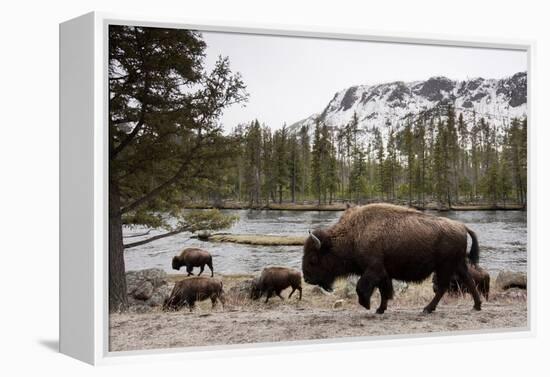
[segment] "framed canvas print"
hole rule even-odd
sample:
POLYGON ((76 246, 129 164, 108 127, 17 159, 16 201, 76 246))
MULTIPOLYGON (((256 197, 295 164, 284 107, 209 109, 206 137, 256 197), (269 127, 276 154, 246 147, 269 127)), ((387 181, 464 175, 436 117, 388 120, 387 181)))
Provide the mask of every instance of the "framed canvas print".
POLYGON ((92 364, 171 354, 176 358, 201 352, 251 352, 259 350, 335 347, 350 342, 403 341, 431 335, 480 337, 505 332, 527 335, 532 331, 529 288, 531 278, 528 224, 530 200, 528 135, 532 135, 529 92, 531 44, 527 42, 444 39, 385 34, 364 34, 359 31, 268 28, 131 18, 93 13, 60 24, 61 153, 60 350, 92 364))

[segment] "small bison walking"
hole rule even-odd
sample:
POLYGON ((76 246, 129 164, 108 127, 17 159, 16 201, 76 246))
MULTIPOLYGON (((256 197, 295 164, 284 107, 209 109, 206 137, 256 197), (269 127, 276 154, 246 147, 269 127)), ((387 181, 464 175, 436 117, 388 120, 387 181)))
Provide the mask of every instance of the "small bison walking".
POLYGON ((474 309, 481 310, 481 301, 467 266, 466 257, 473 264, 477 264, 479 257, 479 248, 476 234, 460 222, 423 213, 413 209, 387 204, 373 204, 364 206, 348 208, 336 224, 328 228, 314 232, 305 240, 302 267, 305 281, 330 291, 336 278, 353 274, 360 276, 356 289, 360 304, 370 310, 370 300, 374 289, 378 288, 381 295, 381 302, 376 312, 382 314, 387 308, 387 303, 393 296, 392 279, 410 282, 419 282, 425 280, 431 273, 436 272, 438 289, 432 301, 424 308, 424 312, 429 313, 435 310, 437 305, 449 286, 452 275, 456 273, 464 282, 474 300, 474 309), (467 234, 472 238, 472 248, 467 256, 467 234))
MULTIPOLYGON (((490 274, 480 267, 475 265, 468 265, 468 270, 474 282, 476 288, 480 294, 484 296, 487 301, 489 300, 490 282, 490 274)), ((454 274, 451 278, 450 283, 448 289, 449 292, 457 292, 468 293, 468 289, 467 286, 457 274, 454 274)), ((434 293, 438 291, 437 279, 437 275, 435 273, 432 279, 434 293)))
POLYGON ((267 267, 269 268, 264 268, 259 278, 255 279, 252 286, 251 294, 251 298, 255 300, 259 299, 264 294, 266 294, 265 304, 274 293, 282 299, 281 292, 288 287, 293 287, 288 297, 289 299, 297 289, 299 292, 299 301, 302 298, 301 273, 297 270, 285 267, 267 267))
POLYGON ((178 255, 173 257, 172 262, 172 268, 175 270, 179 270, 181 266, 185 266, 188 274, 187 276, 193 275, 192 271, 194 267, 200 267, 200 271, 198 275, 199 277, 204 270, 204 266, 207 265, 211 271, 211 277, 213 277, 214 273, 211 254, 205 250, 197 248, 186 248, 178 255))
POLYGON ((218 299, 222 304, 222 308, 225 304, 225 299, 222 281, 214 278, 204 277, 190 277, 177 282, 174 287, 170 295, 165 301, 163 305, 163 311, 178 310, 184 306, 188 306, 190 310, 193 310, 196 301, 201 301, 209 299, 212 301, 212 309, 216 306, 218 299))

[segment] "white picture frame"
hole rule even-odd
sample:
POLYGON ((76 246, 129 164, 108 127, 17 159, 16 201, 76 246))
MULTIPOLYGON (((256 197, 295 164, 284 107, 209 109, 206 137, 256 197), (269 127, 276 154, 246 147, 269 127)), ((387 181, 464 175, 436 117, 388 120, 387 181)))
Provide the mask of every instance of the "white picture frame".
MULTIPOLYGON (((531 122, 528 131, 528 141, 533 140, 537 126, 534 122, 531 96, 533 77, 532 61, 535 45, 534 41, 485 38, 468 38, 408 33, 393 33, 346 29, 334 29, 297 26, 265 25, 144 17, 93 12, 60 24, 60 348, 60 352, 91 364, 108 364, 134 361, 213 357, 320 350, 347 349, 361 347, 377 347, 389 344, 414 344, 522 337, 531 337, 535 335, 534 301, 536 287, 529 283, 528 296, 528 327, 520 330, 477 331, 432 335, 409 335, 332 339, 328 340, 164 349, 147 351, 108 352, 108 224, 107 71, 107 41, 109 24, 121 24, 228 32, 418 44, 519 50, 526 51, 528 58, 528 115, 531 122)), ((534 266, 536 255, 532 248, 534 209, 532 201, 528 200, 528 269, 529 282, 536 281, 534 266)), ((529 142, 528 162, 529 166, 528 198, 532 198, 533 188, 531 176, 533 164, 533 143, 529 142)))

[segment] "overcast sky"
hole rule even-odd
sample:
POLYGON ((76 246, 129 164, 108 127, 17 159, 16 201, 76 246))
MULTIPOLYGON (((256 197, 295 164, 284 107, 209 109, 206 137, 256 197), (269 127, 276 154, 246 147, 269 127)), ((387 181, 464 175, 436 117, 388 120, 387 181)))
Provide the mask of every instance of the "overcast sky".
POLYGON ((449 47, 307 38, 271 36, 247 34, 203 32, 203 37, 207 44, 206 66, 211 68, 218 55, 228 56, 233 70, 241 73, 251 98, 245 108, 236 105, 225 111, 222 120, 225 130, 230 130, 240 123, 247 123, 256 118, 273 128, 280 128, 285 122, 289 125, 314 113, 321 112, 336 92, 354 85, 375 84, 392 81, 406 81, 424 80, 434 76, 444 76, 456 80, 478 77, 489 78, 502 78, 527 69, 527 54, 522 51, 449 47))

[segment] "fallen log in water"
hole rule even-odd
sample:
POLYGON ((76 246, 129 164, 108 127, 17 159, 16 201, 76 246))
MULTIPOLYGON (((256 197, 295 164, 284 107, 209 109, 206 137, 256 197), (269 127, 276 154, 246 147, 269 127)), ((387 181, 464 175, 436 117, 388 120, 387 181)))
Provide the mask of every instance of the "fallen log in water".
POLYGON ((292 236, 270 235, 235 234, 229 234, 225 233, 223 234, 201 235, 200 239, 215 242, 228 242, 253 245, 274 246, 302 246, 306 240, 306 236, 292 236))

